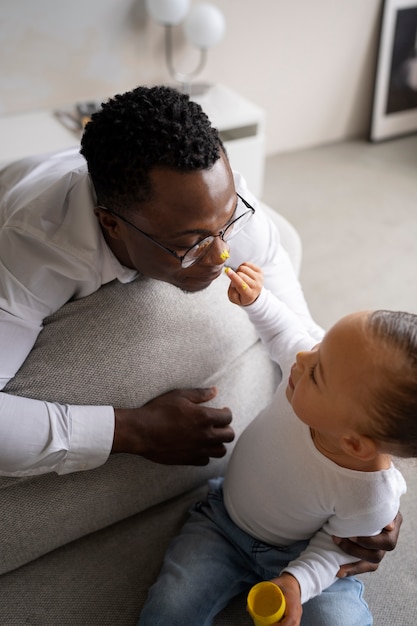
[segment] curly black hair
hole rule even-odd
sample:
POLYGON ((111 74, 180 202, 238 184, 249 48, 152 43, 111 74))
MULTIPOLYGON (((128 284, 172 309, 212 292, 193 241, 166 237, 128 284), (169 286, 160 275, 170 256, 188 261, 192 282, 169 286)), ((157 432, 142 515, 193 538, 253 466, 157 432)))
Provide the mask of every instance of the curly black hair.
POLYGON ((91 121, 87 124, 81 142, 81 154, 85 157, 99 203, 118 212, 128 212, 132 206, 150 198, 152 194, 149 171, 158 165, 184 171, 191 171, 210 168, 220 157, 223 146, 217 130, 211 126, 209 119, 200 106, 185 95, 173 88, 162 86, 148 87, 140 86, 131 91, 116 96, 101 105, 101 109, 92 115, 91 121))

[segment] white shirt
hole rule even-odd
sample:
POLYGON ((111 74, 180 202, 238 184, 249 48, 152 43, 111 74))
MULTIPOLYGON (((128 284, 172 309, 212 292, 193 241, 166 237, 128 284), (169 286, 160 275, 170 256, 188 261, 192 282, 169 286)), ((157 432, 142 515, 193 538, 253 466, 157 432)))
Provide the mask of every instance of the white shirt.
MULTIPOLYGON (((107 246, 94 212, 95 200, 85 161, 76 148, 61 153, 32 157, 9 165, 0 174, 0 389, 13 377, 31 350, 42 327, 43 319, 63 306, 68 300, 80 298, 93 293, 102 285, 117 278, 120 282, 129 282, 137 276, 137 272, 122 266, 107 246)), ((64 473, 93 468, 105 462, 111 450, 114 431, 114 409, 108 406, 73 406, 22 398, 0 392, 0 475, 18 476, 53 471, 64 473)), ((278 233, 264 213, 258 208, 254 217, 231 242, 231 266, 236 267, 243 261, 250 260, 264 267, 266 284, 295 310, 307 324, 314 328, 299 284, 287 255, 280 244, 278 233)), ((256 201, 249 195, 242 177, 235 175, 237 191, 256 206, 256 201)))
POLYGON ((405 481, 399 471, 392 465, 389 469, 375 472, 360 472, 341 467, 319 452, 312 441, 309 427, 295 415, 285 393, 291 366, 298 351, 310 349, 318 342, 307 334, 298 320, 267 291, 263 290, 257 301, 246 309, 270 351, 271 356, 281 367, 283 377, 271 404, 248 426, 237 442, 232 454, 224 484, 224 501, 230 516, 238 526, 256 538, 269 544, 286 546, 296 541, 311 538, 307 548, 285 569, 297 578, 301 589, 301 599, 303 603, 320 593, 334 582, 340 565, 351 562, 352 557, 341 551, 332 540, 331 535, 343 537, 370 536, 378 533, 393 520, 399 509, 400 496, 406 491, 405 481))

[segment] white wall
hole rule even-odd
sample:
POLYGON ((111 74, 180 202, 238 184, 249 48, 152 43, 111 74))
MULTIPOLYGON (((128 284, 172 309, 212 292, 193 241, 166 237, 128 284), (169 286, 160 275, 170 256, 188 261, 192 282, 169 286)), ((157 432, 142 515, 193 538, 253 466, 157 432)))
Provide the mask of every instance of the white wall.
MULTIPOLYGON (((212 0, 224 12, 227 22, 227 32, 222 42, 209 53, 208 64, 199 80, 224 83, 267 110, 267 153, 271 154, 330 142, 353 136, 366 135, 370 115, 381 6, 381 0, 212 0)), ((142 0, 0 0, 0 114, 64 105, 76 100, 105 97, 141 84, 170 82, 163 60, 163 29, 147 17, 142 0)), ((198 53, 186 45, 178 33, 176 62, 182 72, 192 69, 198 53)))

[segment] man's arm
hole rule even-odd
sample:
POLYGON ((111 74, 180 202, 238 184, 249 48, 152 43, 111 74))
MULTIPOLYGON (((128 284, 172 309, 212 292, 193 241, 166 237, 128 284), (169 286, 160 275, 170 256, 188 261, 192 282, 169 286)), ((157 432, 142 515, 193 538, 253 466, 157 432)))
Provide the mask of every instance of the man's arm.
MULTIPOLYGON (((215 389, 172 391, 134 409, 114 409, 110 406, 88 406, 70 405, 31 399, 0 392, 0 475, 14 476, 31 475, 53 472, 61 474, 95 468, 106 461, 110 452, 130 452, 160 463, 206 465, 211 457, 222 457, 226 452, 225 444, 233 440, 234 434, 230 424, 232 418, 230 410, 212 408, 202 405, 216 395, 215 389)), ((0 313, 0 337, 2 348, 0 358, 0 388, 4 387, 26 359, 39 333, 39 327, 22 322, 15 317, 0 313)))
POLYGON ((110 453, 122 452, 140 455, 155 462, 167 464, 206 465, 212 457, 222 457, 227 453, 225 444, 234 440, 234 433, 230 423, 233 418, 229 409, 219 409, 202 405, 216 395, 215 388, 172 391, 156 398, 140 408, 115 410, 110 406, 92 406, 62 405, 0 393, 0 475, 16 477, 54 472, 61 474, 92 469, 105 463, 110 453))

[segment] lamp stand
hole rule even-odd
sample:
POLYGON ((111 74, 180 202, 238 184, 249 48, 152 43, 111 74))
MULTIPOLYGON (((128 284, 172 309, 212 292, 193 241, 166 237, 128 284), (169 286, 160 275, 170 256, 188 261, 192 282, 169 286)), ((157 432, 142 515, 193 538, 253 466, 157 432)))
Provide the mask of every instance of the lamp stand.
POLYGON ((173 25, 169 24, 165 24, 165 59, 168 70, 171 76, 175 81, 180 83, 182 92, 189 95, 201 95, 208 91, 211 85, 207 83, 192 83, 192 81, 203 69, 207 60, 207 48, 200 48, 200 57, 197 66, 192 72, 186 73, 179 72, 175 69, 173 61, 173 25))

